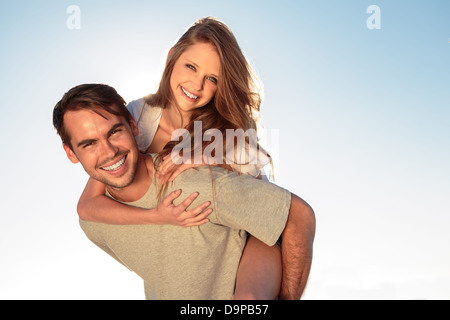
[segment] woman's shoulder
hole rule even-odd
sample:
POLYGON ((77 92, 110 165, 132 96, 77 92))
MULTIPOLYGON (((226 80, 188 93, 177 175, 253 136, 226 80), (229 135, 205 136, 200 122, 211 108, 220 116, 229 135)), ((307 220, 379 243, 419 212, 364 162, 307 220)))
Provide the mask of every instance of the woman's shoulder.
POLYGON ((159 107, 152 104, 152 94, 132 101, 128 103, 127 108, 130 112, 134 118, 136 122, 140 121, 142 117, 153 120, 160 117, 162 109, 159 107))
POLYGON ((127 104, 127 108, 131 114, 135 119, 137 121, 141 114, 144 106, 145 105, 145 101, 144 98, 140 98, 132 101, 127 104))

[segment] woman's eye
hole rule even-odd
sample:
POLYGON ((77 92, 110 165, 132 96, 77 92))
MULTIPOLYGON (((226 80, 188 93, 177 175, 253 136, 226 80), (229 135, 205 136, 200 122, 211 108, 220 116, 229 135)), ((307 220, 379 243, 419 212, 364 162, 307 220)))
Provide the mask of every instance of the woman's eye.
POLYGON ((187 64, 186 67, 194 71, 196 71, 195 67, 193 65, 187 64))
POLYGON ((213 77, 208 77, 207 79, 214 83, 215 84, 217 84, 217 79, 213 77))

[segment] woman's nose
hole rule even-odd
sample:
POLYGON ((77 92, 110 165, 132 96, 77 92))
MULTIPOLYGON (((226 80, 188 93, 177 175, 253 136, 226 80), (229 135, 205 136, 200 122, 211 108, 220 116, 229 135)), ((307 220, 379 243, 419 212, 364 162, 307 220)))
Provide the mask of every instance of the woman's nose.
POLYGON ((202 75, 196 75, 194 79, 192 81, 193 85, 193 89, 199 91, 201 91, 203 88, 205 77, 202 75))

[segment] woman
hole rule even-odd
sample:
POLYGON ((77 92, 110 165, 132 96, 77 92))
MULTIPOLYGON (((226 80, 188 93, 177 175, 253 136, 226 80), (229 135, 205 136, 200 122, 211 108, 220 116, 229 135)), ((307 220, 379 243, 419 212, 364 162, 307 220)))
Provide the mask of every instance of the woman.
MULTIPOLYGON (((188 164, 175 165, 169 155, 177 141, 171 141, 172 133, 177 129, 186 128, 194 139, 195 122, 202 124, 202 135, 210 129, 220 130, 225 141, 227 129, 255 130, 261 100, 249 65, 241 51, 235 37, 225 24, 215 19, 206 18, 198 21, 182 36, 170 51, 158 90, 155 94, 132 102, 128 107, 139 126, 140 133, 136 138, 139 148, 142 152, 158 154, 156 162, 160 184, 174 178, 179 172, 193 166, 188 164)), ((112 224, 171 224, 185 226, 194 226, 207 222, 206 216, 210 213, 211 208, 198 215, 198 211, 185 213, 170 211, 170 201, 163 201, 157 214, 149 214, 148 210, 125 206, 104 196, 104 185, 90 179, 80 199, 78 210, 81 219, 112 224), (164 209, 171 214, 164 214, 164 209)), ((275 299, 278 295, 281 282, 281 256, 278 246, 269 247, 250 235, 243 253, 236 280, 235 299, 275 299)), ((256 177, 264 163, 243 164, 235 163, 228 164, 223 161, 220 165, 239 172, 252 174, 256 177)), ((247 141, 244 148, 237 151, 236 159, 251 152, 250 147, 256 145, 251 141, 247 141)), ((201 152, 205 150, 213 141, 202 141, 201 152)), ((216 148, 216 152, 222 152, 223 159, 227 158, 226 148, 224 144, 221 150, 216 148)), ((180 194, 169 195, 171 200, 180 194)), ((191 155, 196 153, 192 146, 191 155)))

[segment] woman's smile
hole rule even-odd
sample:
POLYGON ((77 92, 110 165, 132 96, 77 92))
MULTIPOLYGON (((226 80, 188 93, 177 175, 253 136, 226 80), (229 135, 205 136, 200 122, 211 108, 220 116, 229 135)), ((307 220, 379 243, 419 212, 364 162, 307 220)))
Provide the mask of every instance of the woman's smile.
POLYGON ((184 93, 184 95, 188 98, 193 101, 195 101, 200 97, 196 95, 195 95, 187 90, 182 86, 180 86, 182 93, 184 93))

